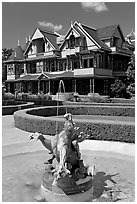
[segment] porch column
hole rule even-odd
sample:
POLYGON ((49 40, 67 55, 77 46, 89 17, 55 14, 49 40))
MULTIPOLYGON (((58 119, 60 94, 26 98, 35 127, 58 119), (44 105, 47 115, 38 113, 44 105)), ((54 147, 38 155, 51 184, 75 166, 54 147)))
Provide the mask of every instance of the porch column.
POLYGON ((104 94, 106 94, 106 79, 104 79, 104 94))
POLYGON ((74 69, 73 68, 73 60, 72 62, 73 59, 71 57, 70 64, 70 70, 74 69))
POLYGON ((49 95, 50 93, 50 79, 49 81, 49 95))
POLYGON ((57 61, 57 71, 61 70, 60 69, 59 66, 60 68, 60 63, 61 62, 57 61))
POLYGON ((40 93, 40 79, 38 82, 38 93, 40 93))
POLYGON ((90 93, 92 93, 92 79, 90 77, 90 93))
POLYGON ((9 84, 8 82, 7 87, 8 92, 10 92, 10 82, 9 84))
POLYGON ((67 62, 66 60, 67 64, 66 67, 66 71, 70 70, 69 69, 69 57, 67 55, 67 62))
POLYGON ((92 80, 92 82, 93 94, 94 94, 95 85, 94 81, 94 77, 92 80))
POLYGON ((106 79, 106 95, 108 95, 108 79, 106 79))
POLYGON ((24 63, 24 74, 27 74, 26 63, 24 63))
POLYGON ((80 70, 82 67, 82 59, 81 54, 79 58, 80 66, 80 70))
POLYGON ((22 83, 20 81, 20 92, 22 92, 22 83))
POLYGON ((76 79, 74 79, 74 91, 76 94, 77 90, 76 83, 76 79))
POLYGON ((44 94, 44 81, 42 81, 42 90, 44 94))
POLYGON ((54 61, 54 71, 57 71, 57 67, 56 58, 54 61))

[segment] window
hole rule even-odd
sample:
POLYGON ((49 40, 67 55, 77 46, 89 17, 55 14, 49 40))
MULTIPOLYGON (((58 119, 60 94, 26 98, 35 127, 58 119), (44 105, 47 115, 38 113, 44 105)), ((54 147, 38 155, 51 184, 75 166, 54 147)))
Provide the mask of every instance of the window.
POLYGON ((75 36, 72 34, 69 39, 70 43, 70 48, 74 48, 75 44, 75 36))
POLYGON ((32 63, 31 66, 31 73, 36 73, 36 63, 32 63))
POLYGON ((89 67, 93 67, 93 58, 89 58, 89 67))
POLYGON ((99 54, 99 67, 102 68, 102 56, 103 55, 99 54))
POLYGON ((39 61, 41 62, 37 62, 36 65, 37 73, 41 73, 43 70, 43 61, 39 61))
POLYGON ((76 45, 75 43, 76 47, 78 47, 80 43, 79 44, 80 39, 78 38, 75 39, 76 43, 76 45))
POLYGON ((14 75, 14 64, 11 64, 7 65, 7 74, 10 75, 14 75))
POLYGON ((88 59, 84 59, 84 68, 87 68, 88 66, 88 59))
POLYGON ((83 50, 85 50, 87 46, 86 39, 87 38, 83 38, 83 50))
POLYGON ((25 73, 24 72, 24 64, 19 65, 21 66, 21 74, 25 73))
POLYGON ((50 72, 50 61, 48 61, 50 60, 46 61, 46 71, 49 72, 50 72))
POLYGON ((67 65, 67 63, 65 62, 63 62, 63 69, 65 72, 67 65))
POLYGON ((43 42, 42 48, 42 52, 45 52, 45 42, 43 42))
POLYGON ((118 46, 118 42, 119 38, 115 37, 113 37, 113 46, 118 46))
POLYGON ((53 59, 51 62, 51 72, 55 71, 55 63, 53 59))
POLYGON ((47 51, 50 51, 50 45, 51 44, 47 43, 47 51))

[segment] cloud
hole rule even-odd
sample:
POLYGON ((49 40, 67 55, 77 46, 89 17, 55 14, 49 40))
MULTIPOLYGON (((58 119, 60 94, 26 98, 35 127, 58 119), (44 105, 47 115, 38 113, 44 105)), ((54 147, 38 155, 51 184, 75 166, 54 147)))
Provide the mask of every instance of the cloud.
POLYGON ((60 24, 61 25, 55 25, 50 22, 43 21, 39 21, 38 23, 40 26, 48 28, 50 30, 54 31, 58 31, 62 29, 64 27, 60 24))
POLYGON ((108 9, 104 2, 81 2, 82 7, 86 10, 88 11, 91 10, 95 10, 93 11, 98 12, 107 11, 108 9))

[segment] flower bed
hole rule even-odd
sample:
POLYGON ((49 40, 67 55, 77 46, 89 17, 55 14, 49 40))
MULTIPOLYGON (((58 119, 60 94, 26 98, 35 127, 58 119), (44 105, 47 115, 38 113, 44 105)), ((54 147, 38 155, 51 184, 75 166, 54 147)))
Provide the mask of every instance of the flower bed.
MULTIPOLYGON (((14 116, 15 126, 23 130, 30 132, 40 132, 46 135, 46 134, 51 135, 55 135, 56 125, 56 119, 58 122, 58 131, 62 130, 64 124, 64 120, 60 118, 54 119, 56 118, 48 117, 49 116, 56 116, 57 112, 57 108, 55 107, 41 107, 43 108, 39 108, 24 110, 18 111, 14 113, 14 116)), ((115 124, 109 122, 107 123, 103 121, 92 121, 91 123, 90 119, 88 122, 83 120, 79 121, 76 121, 77 126, 79 126, 81 131, 85 132, 89 135, 89 139, 116 141, 134 143, 135 141, 135 126, 131 124, 129 125, 128 123, 120 124, 116 122, 115 124)), ((82 107, 80 108, 76 107, 69 107, 67 111, 71 113, 74 115, 85 115, 89 115, 90 111, 88 112, 89 108, 88 106, 86 112, 85 110, 85 106, 82 112, 82 107)), ((65 113, 65 107, 59 107, 59 115, 64 115, 65 113)))

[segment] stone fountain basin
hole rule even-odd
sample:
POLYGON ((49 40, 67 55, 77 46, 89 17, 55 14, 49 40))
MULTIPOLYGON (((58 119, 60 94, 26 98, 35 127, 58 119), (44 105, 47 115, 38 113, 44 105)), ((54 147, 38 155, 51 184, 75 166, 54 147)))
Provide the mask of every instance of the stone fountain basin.
MULTIPOLYGON (((40 142, 32 141, 28 141, 29 132, 23 131, 19 129, 14 126, 14 121, 13 116, 3 116, 2 119, 3 148, 2 151, 2 178, 2 198, 3 202, 34 202, 36 197, 38 198, 41 184, 42 176, 44 172, 44 163, 49 157, 48 151, 44 149, 40 142)), ((95 165, 96 168, 93 182, 94 184, 94 188, 93 193, 89 201, 95 201, 101 202, 110 201, 110 190, 113 190, 113 199, 116 200, 133 202, 135 198, 135 163, 134 165, 135 156, 134 152, 135 148, 134 144, 130 144, 117 142, 97 141, 91 140, 87 140, 79 144, 82 152, 82 157, 85 163, 91 165, 95 165)), ((50 198, 52 202, 57 201, 57 196, 52 194, 52 197, 50 194, 48 201, 50 198)), ((69 201, 74 199, 68 197, 64 195, 61 201, 69 201)), ((80 195, 75 197, 80 199, 80 195)), ((46 137, 52 138, 50 135, 46 137)), ((81 197, 84 198, 83 194, 81 197)))

